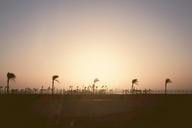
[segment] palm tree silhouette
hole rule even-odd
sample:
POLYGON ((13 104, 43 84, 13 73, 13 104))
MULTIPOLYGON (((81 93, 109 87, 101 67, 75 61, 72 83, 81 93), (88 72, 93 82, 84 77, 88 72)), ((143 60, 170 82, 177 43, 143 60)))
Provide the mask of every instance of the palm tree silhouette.
POLYGON ((132 88, 131 89, 133 94, 133 92, 134 88, 135 87, 133 86, 138 84, 138 79, 133 79, 132 82, 132 88))
POLYGON ((69 91, 73 92, 71 91, 73 91, 73 86, 69 86, 69 91))
POLYGON ((79 86, 76 86, 76 91, 79 92, 79 86))
POLYGON ((99 80, 98 78, 95 78, 93 82, 92 88, 93 90, 93 95, 95 91, 95 84, 100 81, 99 80))
POLYGON ((9 81, 11 80, 15 80, 16 76, 14 73, 9 73, 8 71, 7 76, 7 94, 9 94, 9 81))
POLYGON ((60 77, 57 75, 53 75, 52 78, 52 96, 54 93, 54 83, 55 81, 60 82, 56 79, 60 77))
POLYGON ((165 95, 167 92, 167 87, 168 83, 172 83, 171 79, 167 78, 165 81, 165 95))
POLYGON ((37 88, 33 88, 34 94, 37 94, 38 90, 37 88))

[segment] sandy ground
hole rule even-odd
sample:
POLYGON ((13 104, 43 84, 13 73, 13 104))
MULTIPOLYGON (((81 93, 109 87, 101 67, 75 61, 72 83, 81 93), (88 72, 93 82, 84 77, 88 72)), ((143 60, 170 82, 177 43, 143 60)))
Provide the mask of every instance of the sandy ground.
POLYGON ((162 127, 166 128, 179 127, 192 127, 192 95, 53 95, 55 96, 47 95, 0 95, 0 128, 11 128, 15 127, 22 128, 30 128, 28 127, 37 128, 114 128, 137 127, 162 127))

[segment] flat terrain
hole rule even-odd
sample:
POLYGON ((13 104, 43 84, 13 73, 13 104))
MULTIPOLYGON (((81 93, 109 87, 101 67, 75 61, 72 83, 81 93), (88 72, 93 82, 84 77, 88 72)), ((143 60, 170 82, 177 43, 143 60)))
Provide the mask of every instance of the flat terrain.
POLYGON ((177 127, 192 127, 192 95, 52 95, 0 95, 0 128, 30 128, 28 127, 36 128, 114 128, 137 127, 155 127, 153 128, 161 127, 168 128, 177 127))

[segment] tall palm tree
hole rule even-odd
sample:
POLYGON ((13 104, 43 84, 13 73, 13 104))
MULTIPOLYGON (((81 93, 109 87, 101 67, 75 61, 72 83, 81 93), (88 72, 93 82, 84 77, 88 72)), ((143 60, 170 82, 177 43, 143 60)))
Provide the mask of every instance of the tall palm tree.
POLYGON ((57 82, 60 82, 56 79, 60 77, 57 75, 53 75, 52 78, 52 96, 54 93, 54 84, 55 80, 57 82))
POLYGON ((133 92, 134 88, 134 85, 137 85, 138 83, 138 79, 133 79, 132 82, 132 88, 131 88, 133 92))
POLYGON ((93 95, 95 91, 95 84, 100 81, 99 80, 98 78, 95 78, 93 82, 92 88, 93 90, 93 95))
POLYGON ((167 92, 167 85, 170 83, 172 83, 171 79, 167 78, 165 81, 165 95, 167 92))
POLYGON ((13 73, 8 72, 7 75, 7 88, 6 86, 7 90, 7 94, 9 94, 9 81, 11 80, 15 80, 16 79, 16 75, 13 73))

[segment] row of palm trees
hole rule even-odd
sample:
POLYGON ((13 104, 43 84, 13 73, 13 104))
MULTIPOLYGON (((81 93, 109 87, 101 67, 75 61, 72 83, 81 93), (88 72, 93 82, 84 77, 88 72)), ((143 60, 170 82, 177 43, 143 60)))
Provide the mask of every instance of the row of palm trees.
MULTIPOLYGON (((138 79, 133 79, 132 82, 132 88, 131 86, 132 93, 133 93, 135 89, 134 85, 138 85, 138 79)), ((165 78, 165 94, 167 94, 167 85, 170 83, 172 83, 171 79, 167 78, 166 80, 165 78)))
MULTIPOLYGON (((10 86, 9 88, 10 79, 11 80, 15 81, 16 77, 17 76, 13 73, 8 72, 7 75, 7 85, 6 90, 8 95, 9 93, 10 88, 9 90, 10 86)), ((55 87, 55 81, 59 83, 59 81, 57 79, 60 77, 57 75, 53 75, 52 78, 52 85, 51 92, 53 96, 55 89, 54 85, 55 87)), ((139 83, 138 79, 133 79, 132 82, 131 90, 133 94, 134 90, 135 92, 135 85, 138 85, 138 81, 139 83)), ((98 81, 99 83, 99 79, 97 78, 95 78, 93 82, 92 89, 93 95, 95 92, 95 87, 97 86, 95 86, 98 81)), ((167 94, 167 85, 170 83, 172 83, 171 79, 167 78, 166 80, 165 78, 165 94, 167 94)))
MULTIPOLYGON (((10 89, 9 85, 10 81, 11 80, 15 81, 16 77, 17 76, 13 73, 8 72, 7 75, 7 83, 6 90, 8 95, 10 91, 10 89)), ((52 78, 52 89, 51 90, 53 95, 54 93, 55 88, 54 85, 55 81, 58 82, 60 82, 56 79, 60 77, 57 75, 53 75, 52 78)))

